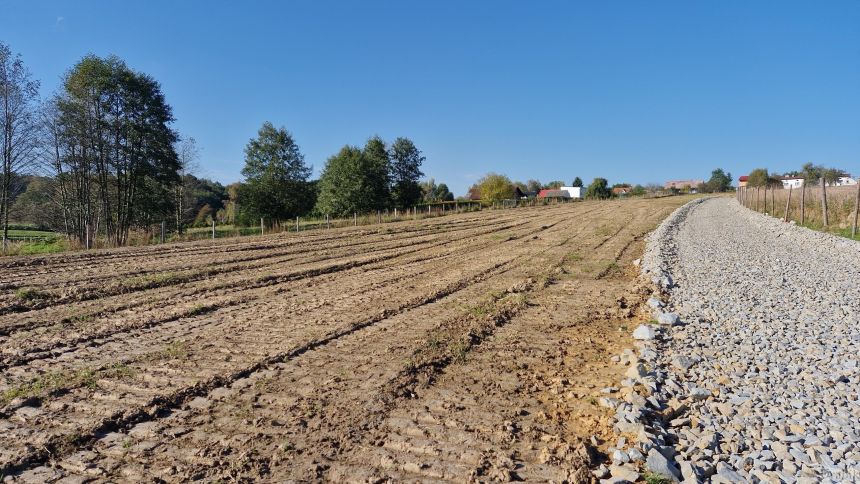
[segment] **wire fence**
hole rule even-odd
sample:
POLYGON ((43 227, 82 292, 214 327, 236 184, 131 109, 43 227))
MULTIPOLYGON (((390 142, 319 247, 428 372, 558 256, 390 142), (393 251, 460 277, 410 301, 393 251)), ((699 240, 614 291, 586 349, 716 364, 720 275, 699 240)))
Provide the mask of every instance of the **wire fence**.
POLYGON ((858 211, 860 207, 860 185, 832 186, 820 182, 814 185, 784 188, 780 186, 740 187, 736 194, 738 202, 747 208, 813 229, 833 232, 853 238, 858 237, 858 211))
POLYGON ((513 199, 493 201, 469 200, 465 201, 459 200, 418 204, 406 209, 378 210, 374 212, 360 214, 356 212, 350 217, 331 217, 327 215, 315 216, 299 216, 292 220, 267 220, 261 217, 259 227, 238 227, 231 225, 217 225, 213 220, 208 227, 194 227, 186 229, 182 234, 167 230, 165 222, 150 229, 150 243, 156 244, 177 241, 185 241, 291 232, 303 232, 338 228, 366 226, 409 220, 419 220, 455 214, 488 210, 496 210, 540 206, 546 206, 572 202, 576 199, 551 198, 539 199, 513 199))

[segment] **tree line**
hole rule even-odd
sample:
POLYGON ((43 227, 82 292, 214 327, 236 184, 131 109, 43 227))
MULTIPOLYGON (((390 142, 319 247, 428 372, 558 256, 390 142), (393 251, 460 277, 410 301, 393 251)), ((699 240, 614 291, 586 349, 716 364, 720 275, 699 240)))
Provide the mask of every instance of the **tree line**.
POLYGON ((419 183, 425 158, 410 138, 400 137, 388 142, 375 135, 363 146, 345 146, 326 161, 319 180, 311 180, 312 171, 290 132, 267 121, 247 144, 242 172, 244 181, 226 186, 194 175, 200 152, 193 137, 183 137, 173 128, 174 116, 158 81, 132 68, 118 57, 86 55, 64 74, 58 92, 43 100, 39 95, 39 82, 33 79, 20 57, 0 41, 0 115, 2 119, 2 170, 0 174, 0 219, 5 247, 12 218, 64 233, 87 248, 97 240, 108 245, 126 245, 133 230, 149 231, 154 225, 163 223, 180 234, 186 227, 217 222, 251 225, 263 218, 271 222, 309 214, 341 216, 454 199, 447 185, 430 180, 419 183))
POLYGON ((826 184, 832 184, 836 182, 846 173, 840 169, 813 164, 812 162, 803 164, 800 170, 789 171, 782 174, 775 173, 771 173, 765 168, 756 168, 749 173, 747 181, 747 186, 752 187, 766 187, 771 188, 775 187, 780 188, 783 186, 781 181, 782 177, 797 177, 803 179, 803 184, 814 186, 819 184, 822 180, 826 184))

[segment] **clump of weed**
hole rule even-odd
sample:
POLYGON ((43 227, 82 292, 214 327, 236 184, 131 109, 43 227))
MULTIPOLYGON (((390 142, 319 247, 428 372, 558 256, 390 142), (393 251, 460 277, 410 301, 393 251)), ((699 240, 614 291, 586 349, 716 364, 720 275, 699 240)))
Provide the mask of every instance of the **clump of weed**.
POLYGON ((13 400, 17 398, 21 398, 42 397, 52 392, 63 389, 67 389, 79 387, 86 387, 92 389, 97 388, 97 382, 101 373, 90 368, 85 368, 74 372, 52 372, 46 373, 27 383, 21 384, 7 389, 0 394, 0 406, 5 406, 13 400))
POLYGON ((194 307, 187 311, 186 316, 195 316, 199 315, 204 314, 213 310, 214 309, 212 306, 208 306, 203 304, 198 304, 194 306, 194 307))
POLYGON ((141 276, 129 277, 119 282, 118 287, 123 290, 135 290, 161 286, 170 284, 181 280, 181 276, 179 274, 172 272, 166 272, 141 276))
POLYGON ((163 357, 169 359, 176 359, 183 360, 188 358, 188 351, 187 344, 182 341, 174 341, 167 345, 167 347, 161 352, 163 357))
POLYGON ((50 295, 46 293, 33 288, 20 288, 15 291, 16 298, 23 302, 34 302, 42 300, 49 299, 50 295))
POLYGON ((468 354, 471 349, 471 345, 467 342, 462 340, 458 340, 449 344, 448 348, 450 353, 452 357, 455 362, 465 362, 468 354))
POLYGON ((672 480, 662 475, 658 474, 648 471, 647 471, 642 474, 643 478, 647 484, 671 484, 672 480))
POLYGON ((114 363, 102 372, 102 376, 108 378, 112 378, 121 379, 130 378, 134 377, 136 373, 135 369, 123 363, 114 363))
POLYGON ((88 322, 93 319, 93 316, 89 314, 81 314, 69 318, 69 321, 73 323, 83 323, 88 322))
POLYGON ((566 261, 571 262, 578 262, 582 260, 584 258, 579 253, 573 252, 568 254, 565 258, 566 261))

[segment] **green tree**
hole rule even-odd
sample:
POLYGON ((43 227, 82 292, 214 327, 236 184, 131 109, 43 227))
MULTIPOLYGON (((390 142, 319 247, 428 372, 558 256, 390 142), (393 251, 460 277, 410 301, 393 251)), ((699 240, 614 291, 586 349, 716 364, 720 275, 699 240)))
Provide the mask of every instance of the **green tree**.
POLYGON ((363 150, 363 154, 367 164, 363 180, 366 192, 366 196, 372 210, 382 210, 390 207, 392 198, 390 189, 392 177, 391 169, 392 163, 389 151, 384 141, 378 136, 373 136, 367 141, 363 150))
POLYGON ((547 183, 543 186, 543 189, 554 189, 552 190, 558 189, 565 184, 564 183, 564 182, 559 180, 555 180, 547 183))
POLYGON ((731 173, 727 173, 719 168, 714 170, 713 170, 710 178, 705 185, 705 191, 710 192, 723 192, 728 191, 731 186, 731 173))
POLYGON ((245 165, 241 172, 246 179, 241 191, 244 213, 254 219, 261 217, 271 220, 287 220, 303 213, 306 208, 307 181, 312 169, 306 164, 298 146, 289 132, 284 128, 275 128, 271 122, 265 122, 259 130, 257 137, 250 140, 245 149, 245 165))
POLYGON ((639 184, 637 184, 631 189, 630 194, 632 196, 642 196, 646 194, 646 188, 639 184))
POLYGON ((392 183, 391 188, 391 193, 394 205, 403 208, 416 204, 422 198, 422 191, 418 181, 423 174, 420 168, 425 159, 409 138, 399 137, 393 143, 390 150, 390 157, 391 163, 390 174, 392 183))
POLYGON ((328 214, 334 216, 350 216, 354 213, 367 213, 386 208, 389 200, 388 181, 388 160, 384 145, 380 139, 376 137, 370 139, 363 150, 352 146, 345 146, 335 155, 328 159, 319 181, 319 191, 315 211, 321 214, 328 214))
POLYGON ((0 42, 0 130, 2 134, 0 160, 2 164, 0 171, 0 220, 2 227, 3 251, 7 246, 10 208, 14 189, 13 182, 17 173, 25 172, 36 161, 39 131, 36 111, 39 83, 32 79, 20 56, 14 56, 8 46, 0 42))
POLYGON ((767 186, 770 182, 770 177, 767 169, 763 168, 757 168, 752 170, 748 176, 747 186, 752 187, 762 187, 767 186))
POLYGON ((538 192, 541 190, 542 186, 541 182, 535 179, 531 179, 526 182, 527 191, 532 192, 538 192))
POLYGON ((583 182, 580 177, 577 176, 573 181, 571 186, 574 187, 583 187, 583 182))
POLYGON ((179 135, 170 127, 174 120, 171 107, 167 104, 159 83, 149 76, 131 69, 119 58, 113 55, 104 59, 90 54, 77 63, 64 77, 61 94, 55 99, 49 123, 56 131, 61 143, 55 145, 55 162, 61 193, 67 194, 64 202, 70 234, 89 245, 99 231, 114 245, 125 245, 131 226, 145 227, 173 216, 173 185, 178 182, 180 163, 174 147, 179 135))
POLYGON ((453 201, 455 196, 451 193, 446 184, 442 183, 437 185, 434 179, 430 179, 420 183, 420 185, 422 192, 422 201, 425 203, 432 203, 442 201, 453 201))
POLYGON ((441 183, 436 187, 435 196, 434 194, 435 201, 454 201, 454 196, 445 183, 441 183))
POLYGON ((804 184, 809 185, 817 185, 819 180, 821 177, 824 169, 820 166, 815 165, 810 162, 803 164, 800 172, 800 176, 802 176, 804 180, 804 184))
POLYGON ((608 182, 605 178, 600 178, 598 177, 593 180, 591 184, 587 188, 585 194, 585 198, 590 199, 608 199, 611 195, 611 191, 608 182))
POLYGON ((513 186, 511 180, 506 176, 494 173, 489 173, 477 182, 477 186, 480 192, 482 200, 492 202, 512 198, 514 193, 513 186))

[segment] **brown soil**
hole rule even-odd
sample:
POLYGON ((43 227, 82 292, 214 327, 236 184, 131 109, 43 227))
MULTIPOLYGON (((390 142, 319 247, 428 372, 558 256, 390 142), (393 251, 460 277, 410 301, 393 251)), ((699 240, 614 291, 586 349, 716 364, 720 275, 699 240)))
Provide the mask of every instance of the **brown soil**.
POLYGON ((610 438, 610 416, 595 405, 600 388, 616 381, 621 370, 608 359, 626 346, 645 294, 630 263, 642 250, 641 237, 685 200, 678 198, 575 204, 465 214, 365 228, 0 260, 0 474, 19 481, 87 480, 125 481, 248 480, 281 481, 490 480, 587 481, 593 452, 589 436, 610 438))

